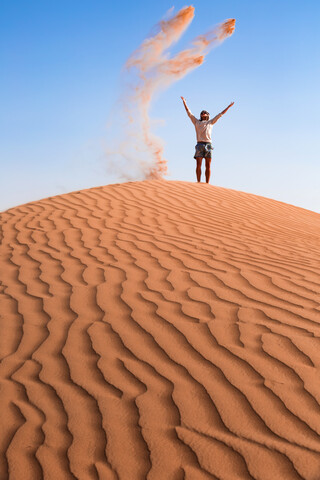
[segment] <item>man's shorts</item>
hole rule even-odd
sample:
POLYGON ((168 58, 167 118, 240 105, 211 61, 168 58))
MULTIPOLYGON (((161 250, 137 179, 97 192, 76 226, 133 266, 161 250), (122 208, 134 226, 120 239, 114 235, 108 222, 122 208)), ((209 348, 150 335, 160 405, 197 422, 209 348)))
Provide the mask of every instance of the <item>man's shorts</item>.
POLYGON ((195 147, 195 153, 194 157, 196 160, 196 157, 206 158, 210 158, 211 160, 212 152, 213 148, 211 143, 209 142, 198 142, 195 147))

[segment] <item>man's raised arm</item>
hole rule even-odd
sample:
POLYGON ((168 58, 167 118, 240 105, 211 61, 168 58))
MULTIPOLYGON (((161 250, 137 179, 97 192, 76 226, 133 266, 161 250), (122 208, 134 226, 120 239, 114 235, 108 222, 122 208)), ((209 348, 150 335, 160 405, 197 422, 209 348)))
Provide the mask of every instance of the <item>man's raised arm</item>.
POLYGON ((193 123, 195 124, 196 119, 189 109, 186 102, 185 98, 181 96, 181 98, 183 102, 185 109, 188 115, 192 122, 193 123))
POLYGON ((234 105, 234 102, 233 102, 229 104, 225 109, 212 119, 208 122, 212 124, 216 123, 216 122, 219 118, 226 113, 228 109, 234 105))

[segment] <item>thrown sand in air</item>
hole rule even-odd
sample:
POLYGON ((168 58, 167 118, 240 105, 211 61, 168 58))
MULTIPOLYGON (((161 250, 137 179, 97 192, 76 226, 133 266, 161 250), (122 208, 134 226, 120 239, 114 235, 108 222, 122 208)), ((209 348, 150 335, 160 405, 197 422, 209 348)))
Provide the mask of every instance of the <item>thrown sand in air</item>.
POLYGON ((190 24, 194 17, 194 7, 189 6, 183 8, 173 15, 159 23, 155 34, 149 36, 130 56, 125 65, 124 72, 125 90, 121 93, 115 119, 113 114, 111 124, 117 126, 117 132, 110 136, 106 150, 109 170, 123 180, 138 179, 160 179, 167 173, 167 161, 164 157, 164 148, 162 139, 152 133, 150 115, 150 107, 157 94, 185 76, 203 63, 206 56, 211 50, 233 34, 235 27, 235 19, 229 19, 219 24, 208 32, 197 37, 193 40, 190 47, 181 51, 172 57, 169 50, 181 37, 190 24))

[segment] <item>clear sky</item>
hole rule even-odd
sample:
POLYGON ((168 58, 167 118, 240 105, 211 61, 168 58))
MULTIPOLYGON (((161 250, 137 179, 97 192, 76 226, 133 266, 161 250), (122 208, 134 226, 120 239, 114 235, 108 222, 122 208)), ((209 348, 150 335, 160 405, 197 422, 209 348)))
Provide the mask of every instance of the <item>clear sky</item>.
MULTIPOLYGON (((187 47, 190 40, 227 18, 237 18, 235 34, 208 55, 204 64, 162 93, 152 105, 151 117, 161 120, 154 131, 164 140, 170 180, 195 181, 194 147, 195 143, 194 127, 186 115, 179 95, 186 97, 189 107, 197 117, 203 108, 215 115, 232 101, 236 104, 213 128, 214 153, 211 184, 264 196, 320 212, 320 61, 319 0, 194 0, 195 18, 173 51, 187 47)), ((119 93, 119 80, 121 69, 127 58, 152 31, 153 27, 173 5, 176 11, 188 4, 183 1, 161 0, 154 2, 143 0, 112 2, 108 0, 0 0, 0 210, 53 195, 116 182, 107 170, 105 156, 106 126, 119 93)))

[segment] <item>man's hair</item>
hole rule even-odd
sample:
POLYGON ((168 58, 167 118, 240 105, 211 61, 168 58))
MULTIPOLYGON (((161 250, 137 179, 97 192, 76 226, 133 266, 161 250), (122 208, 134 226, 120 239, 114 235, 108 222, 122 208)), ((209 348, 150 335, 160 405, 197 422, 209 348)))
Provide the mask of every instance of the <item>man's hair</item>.
POLYGON ((205 114, 209 115, 209 112, 205 111, 207 110, 202 110, 200 114, 200 116, 203 114, 205 114))

